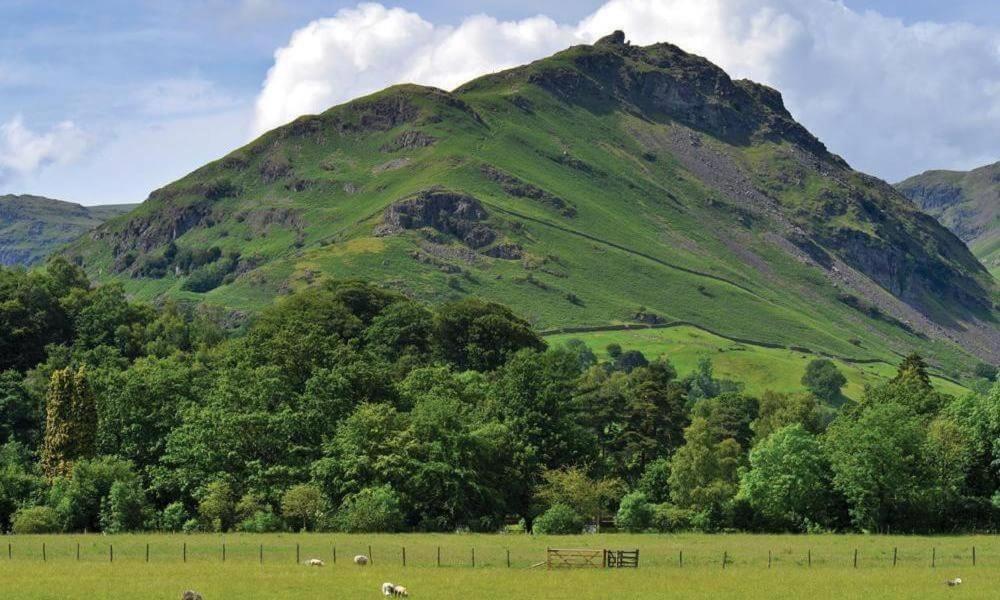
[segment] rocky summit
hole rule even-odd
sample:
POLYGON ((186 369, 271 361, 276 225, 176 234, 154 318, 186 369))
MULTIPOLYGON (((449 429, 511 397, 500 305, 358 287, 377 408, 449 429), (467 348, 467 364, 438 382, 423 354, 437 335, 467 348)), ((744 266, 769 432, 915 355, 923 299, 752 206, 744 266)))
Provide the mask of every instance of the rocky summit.
POLYGON ((995 280, 958 238, 887 183, 854 170, 791 116, 777 90, 746 80, 734 80, 710 62, 667 43, 639 47, 618 31, 591 45, 576 46, 539 61, 474 80, 451 92, 404 84, 292 122, 157 191, 127 217, 103 225, 65 250, 95 277, 118 280, 140 298, 180 297, 249 313, 278 296, 329 278, 366 277, 428 301, 473 295, 504 301, 545 330, 622 326, 643 315, 642 323, 686 322, 733 339, 860 360, 894 361, 915 348, 947 372, 960 372, 976 357, 996 363, 1000 357, 995 280))

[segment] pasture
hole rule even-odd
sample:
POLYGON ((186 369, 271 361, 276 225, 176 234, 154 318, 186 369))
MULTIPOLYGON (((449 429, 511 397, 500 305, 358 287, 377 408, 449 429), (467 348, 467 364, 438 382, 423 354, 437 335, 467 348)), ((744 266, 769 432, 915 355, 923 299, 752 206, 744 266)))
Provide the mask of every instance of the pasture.
MULTIPOLYGON (((627 350, 640 350, 650 360, 663 356, 669 358, 681 377, 693 372, 701 358, 706 357, 712 359, 715 376, 743 382, 748 393, 759 395, 764 391, 791 392, 802 390, 801 379, 807 364, 820 356, 786 348, 773 348, 730 340, 694 326, 680 325, 671 327, 600 331, 547 335, 545 341, 554 346, 574 338, 582 340, 602 359, 607 359, 606 347, 615 342, 627 350)), ((895 375, 896 365, 888 362, 859 363, 835 358, 834 362, 848 380, 843 393, 851 399, 860 398, 865 385, 874 385, 895 375)), ((965 394, 968 390, 948 380, 932 375, 932 383, 942 392, 958 396, 965 394)))
POLYGON ((380 598, 379 587, 384 580, 406 585, 414 598, 456 599, 721 598, 995 598, 1000 584, 1000 541, 994 536, 916 537, 908 536, 800 535, 609 534, 573 536, 422 534, 376 535, 309 534, 92 535, 0 536, 0 581, 5 597, 24 599, 177 599, 186 588, 197 590, 208 600, 225 598, 254 599, 380 598), (641 549, 640 569, 552 570, 530 566, 545 560, 545 547, 641 549), (373 560, 366 568, 351 563, 353 555, 370 553, 373 560), (327 566, 316 568, 301 564, 311 558, 322 558, 327 566), (957 576, 963 585, 950 589, 944 581, 957 576))

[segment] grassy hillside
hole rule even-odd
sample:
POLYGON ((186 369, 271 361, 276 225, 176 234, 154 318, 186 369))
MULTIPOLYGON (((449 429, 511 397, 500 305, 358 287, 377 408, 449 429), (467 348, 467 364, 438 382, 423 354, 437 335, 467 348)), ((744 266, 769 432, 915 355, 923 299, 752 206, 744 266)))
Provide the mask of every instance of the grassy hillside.
POLYGON ((955 233, 964 241, 995 277, 1000 277, 1000 161, 967 172, 938 170, 928 171, 900 182, 896 186, 901 192, 955 233))
MULTIPOLYGON (((601 357, 606 359, 606 349, 609 344, 619 344, 623 349, 641 351, 650 360, 661 357, 668 358, 682 377, 695 371, 699 360, 706 357, 712 360, 715 374, 719 377, 744 382, 746 392, 758 396, 765 391, 794 392, 803 390, 801 379, 809 362, 822 356, 783 348, 772 348, 730 340, 692 326, 681 325, 673 327, 599 331, 549 335, 545 338, 549 344, 559 345, 572 338, 583 340, 601 357)), ((896 366, 885 362, 860 363, 831 358, 847 379, 844 395, 853 399, 860 399, 866 385, 875 385, 892 377, 896 371, 896 366)), ((957 396, 967 393, 967 389, 948 380, 932 376, 933 385, 941 392, 957 396)))
POLYGON ((39 262, 57 248, 77 238, 83 233, 96 227, 108 219, 126 212, 136 205, 84 206, 37 196, 19 195, 2 195, 0 199, 0 265, 31 265, 39 262))
POLYGON ((239 311, 253 311, 283 293, 333 277, 355 276, 376 280, 420 298, 436 301, 471 294, 506 302, 541 328, 684 321, 736 338, 860 359, 895 360, 915 348, 956 377, 971 368, 973 354, 997 363, 1000 342, 992 296, 997 285, 958 239, 920 212, 888 185, 853 171, 789 116, 776 91, 747 81, 732 81, 716 66, 666 43, 639 49, 612 35, 593 46, 578 46, 536 63, 476 80, 451 93, 417 86, 398 86, 291 123, 161 189, 129 215, 111 221, 67 250, 96 277, 121 279, 130 293, 150 299, 165 295, 202 301, 239 311))

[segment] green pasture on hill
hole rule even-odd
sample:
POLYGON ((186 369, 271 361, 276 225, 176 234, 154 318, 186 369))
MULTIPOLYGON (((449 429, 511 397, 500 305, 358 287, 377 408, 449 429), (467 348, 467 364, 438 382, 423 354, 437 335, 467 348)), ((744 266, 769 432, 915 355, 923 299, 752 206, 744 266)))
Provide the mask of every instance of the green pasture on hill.
MULTIPOLYGON (((650 360, 663 356, 668 357, 681 377, 693 371, 703 356, 712 359, 715 376, 744 382, 748 393, 759 394, 766 390, 782 392, 801 391, 803 387, 800 381, 808 363, 820 356, 784 348, 773 348, 733 341, 692 326, 682 325, 673 327, 588 332, 550 335, 545 338, 550 345, 557 345, 574 338, 584 341, 600 356, 606 358, 606 346, 616 343, 626 350, 640 350, 650 360)), ((848 381, 844 389, 845 396, 855 399, 859 398, 866 384, 872 385, 891 377, 895 372, 896 366, 885 362, 859 363, 833 359, 848 381)), ((934 385, 942 392, 954 395, 967 393, 966 388, 942 378, 932 377, 934 385)))
POLYGON ((200 592, 206 600, 230 598, 248 599, 379 598, 381 582, 390 581, 407 587, 414 598, 464 599, 715 598, 994 598, 1000 582, 1000 543, 995 536, 917 537, 904 536, 806 535, 605 534, 562 537, 556 536, 432 534, 368 535, 311 534, 217 535, 104 535, 7 536, 0 540, 0 581, 5 597, 24 599, 177 598, 188 588, 200 592), (544 561, 546 547, 640 549, 640 567, 636 570, 587 569, 550 571, 533 565, 544 561), (349 560, 356 554, 370 552, 374 562, 360 568, 349 560), (316 568, 299 564, 311 558, 322 558, 327 566, 316 568), (945 582, 959 576, 964 584, 950 589, 945 582), (436 566, 439 547, 443 565, 436 566))

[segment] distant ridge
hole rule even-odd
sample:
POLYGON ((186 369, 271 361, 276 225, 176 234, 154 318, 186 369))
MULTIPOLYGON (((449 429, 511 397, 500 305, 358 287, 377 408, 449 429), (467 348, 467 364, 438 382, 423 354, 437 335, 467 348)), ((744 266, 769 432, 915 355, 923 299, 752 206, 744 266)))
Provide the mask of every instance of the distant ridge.
POLYGON ((111 218, 131 210, 136 204, 104 205, 87 207, 77 204, 33 195, 0 195, 0 265, 16 265, 29 266, 41 262, 53 251, 111 218))

